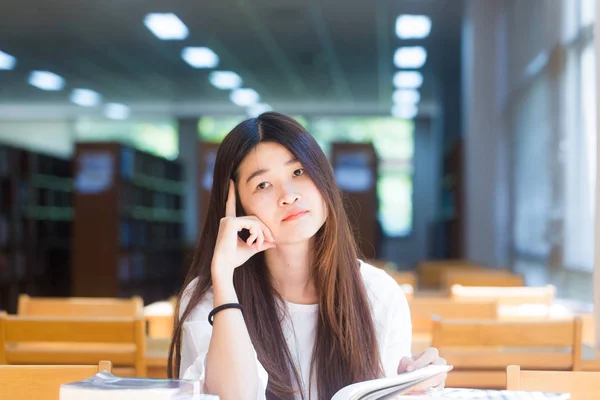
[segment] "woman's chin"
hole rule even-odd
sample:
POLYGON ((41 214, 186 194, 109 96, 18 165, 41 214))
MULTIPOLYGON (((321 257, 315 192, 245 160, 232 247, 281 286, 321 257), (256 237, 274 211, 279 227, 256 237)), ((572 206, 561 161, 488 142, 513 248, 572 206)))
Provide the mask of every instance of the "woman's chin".
POLYGON ((293 234, 285 235, 280 235, 282 234, 276 236, 276 243, 277 247, 298 245, 309 242, 313 238, 315 233, 311 232, 303 232, 299 230, 293 234))
POLYGON ((299 245, 310 242, 308 241, 312 238, 308 237, 303 239, 299 238, 295 238, 286 240, 282 240, 278 239, 276 243, 276 247, 271 250, 276 250, 280 248, 299 245))

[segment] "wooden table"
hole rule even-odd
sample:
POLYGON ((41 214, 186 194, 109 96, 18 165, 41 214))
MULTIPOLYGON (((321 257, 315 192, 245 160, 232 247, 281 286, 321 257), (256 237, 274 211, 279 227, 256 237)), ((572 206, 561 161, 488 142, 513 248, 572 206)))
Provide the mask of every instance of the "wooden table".
POLYGON ((581 364, 582 370, 587 371, 600 371, 600 351, 592 346, 584 343, 582 346, 582 360, 581 364))
POLYGON ((148 305, 144 307, 144 315, 148 323, 148 336, 155 338, 170 338, 172 334, 174 326, 173 325, 174 321, 173 314, 174 311, 172 303, 167 301, 160 301, 148 305))
POLYGON ((170 339, 159 338, 159 339, 147 337, 147 343, 146 360, 148 377, 153 378, 167 378, 168 350, 169 352, 170 339))
MULTIPOLYGON (((538 319, 547 320, 547 319, 554 320, 568 319, 573 318, 574 314, 564 306, 558 305, 553 305, 550 308, 544 305, 524 305, 520 306, 499 306, 498 311, 498 319, 507 321, 534 320, 538 319)), ((431 345, 431 332, 413 332, 413 338, 412 349, 413 353, 419 353, 431 345)))
MULTIPOLYGON (((485 354, 481 352, 455 351, 448 355, 449 362, 455 362, 466 363, 481 368, 492 365, 498 365, 508 358, 512 361, 520 362, 525 366, 543 369, 545 364, 550 363, 555 364, 566 363, 565 358, 568 353, 568 349, 553 349, 547 353, 540 355, 539 350, 534 356, 531 350, 523 349, 508 349, 501 349, 500 354, 491 355, 488 350, 485 354)), ((574 314, 566 306, 559 304, 555 304, 549 308, 543 305, 501 306, 498 311, 500 319, 505 320, 555 319, 572 318, 574 314)), ((170 339, 147 337, 147 353, 146 358, 149 377, 166 377, 168 353, 170 339)), ((600 351, 594 349, 591 344, 584 341, 582 352, 582 369, 589 371, 600 371, 600 351)), ((431 333, 413 333, 412 353, 416 355, 431 345, 431 333)), ((416 292, 417 297, 441 297, 448 296, 446 292, 438 291, 416 292)), ((165 315, 162 311, 167 309, 163 303, 159 312, 155 311, 147 313, 155 317, 164 317, 165 315)))
MULTIPOLYGON (((506 365, 507 361, 525 366, 532 369, 544 369, 547 364, 557 365, 564 364, 566 369, 569 364, 568 358, 570 354, 570 349, 566 348, 549 349, 548 353, 539 353, 539 349, 534 350, 525 348, 502 348, 494 354, 488 350, 484 351, 470 350, 466 351, 454 350, 449 354, 443 354, 450 363, 459 363, 463 365, 468 365, 475 369, 479 368, 484 369, 496 365, 506 365)), ((157 378, 165 378, 167 374, 167 364, 169 340, 148 338, 147 343, 148 348, 146 358, 148 370, 148 377, 157 378)), ((582 370, 589 371, 600 371, 600 351, 585 343, 582 347, 582 370)), ((413 337, 413 353, 417 353, 430 345, 426 337, 413 337)))

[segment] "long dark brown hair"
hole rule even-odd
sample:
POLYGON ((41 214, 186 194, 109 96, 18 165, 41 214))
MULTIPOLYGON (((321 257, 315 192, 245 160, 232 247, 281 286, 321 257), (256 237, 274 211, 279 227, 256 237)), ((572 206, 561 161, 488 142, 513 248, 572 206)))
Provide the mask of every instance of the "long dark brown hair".
MULTIPOLYGON (((328 213, 326 221, 314 238, 311 274, 317 290, 319 310, 310 376, 315 375, 319 399, 330 399, 336 391, 349 384, 383 376, 374 324, 366 290, 361 278, 356 244, 344 209, 341 194, 336 184, 331 166, 317 142, 300 124, 285 115, 271 112, 242 122, 226 136, 219 148, 216 157, 212 192, 206 218, 184 288, 194 279, 198 280, 182 317, 178 319, 182 290, 178 297, 174 331, 169 353, 169 377, 178 377, 181 358, 181 339, 183 323, 211 287, 211 265, 220 219, 225 216, 225 207, 230 179, 239 180, 239 166, 248 153, 262 142, 275 142, 285 147, 297 158, 320 192, 327 206, 328 213)), ((293 400, 295 393, 294 384, 301 388, 299 373, 295 368, 278 318, 279 296, 275 291, 262 253, 258 253, 234 271, 234 286, 240 302, 244 307, 244 319, 259 360, 269 375, 267 399, 293 400)), ((244 215, 238 198, 238 215, 244 215)), ((301 393, 303 399, 309 394, 301 393)))

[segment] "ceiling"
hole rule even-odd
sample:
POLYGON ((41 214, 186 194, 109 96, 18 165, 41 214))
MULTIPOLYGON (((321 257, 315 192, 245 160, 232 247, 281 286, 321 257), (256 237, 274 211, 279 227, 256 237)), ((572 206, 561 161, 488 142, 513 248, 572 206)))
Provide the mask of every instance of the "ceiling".
POLYGON ((169 1, 147 0, 36 0, 35 7, 22 0, 1 0, 0 27, 0 49, 16 57, 18 66, 12 71, 0 71, 0 106, 23 109, 23 105, 34 107, 68 107, 70 111, 82 109, 68 102, 69 89, 79 87, 89 88, 101 93, 107 102, 121 102, 132 106, 133 112, 166 112, 180 115, 242 111, 228 100, 228 92, 215 89, 208 81, 208 71, 193 69, 180 59, 181 48, 188 46, 208 46, 221 57, 218 69, 233 70, 242 76, 246 86, 257 90, 262 100, 276 109, 288 112, 389 114, 392 102, 393 53, 399 45, 412 43, 396 39, 394 32, 395 18, 402 13, 429 15, 432 19, 432 33, 427 39, 411 42, 425 45, 428 51, 428 60, 423 70, 425 81, 421 91, 421 111, 438 107, 439 94, 447 80, 459 79, 462 0, 217 0, 205 1, 173 0, 169 1), (144 15, 151 12, 174 12, 189 27, 190 35, 185 41, 160 41, 143 24, 144 15), (26 83, 29 70, 50 70, 64 77, 68 86, 62 92, 44 92, 26 83))

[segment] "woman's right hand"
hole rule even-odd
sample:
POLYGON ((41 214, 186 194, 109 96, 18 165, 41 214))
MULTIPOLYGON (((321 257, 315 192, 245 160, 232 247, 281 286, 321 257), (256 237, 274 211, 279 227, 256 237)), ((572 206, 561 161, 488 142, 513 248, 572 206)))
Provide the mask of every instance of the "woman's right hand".
POLYGON ((232 277, 234 269, 245 263, 248 259, 259 252, 276 247, 274 238, 268 227, 260 220, 254 216, 250 216, 236 217, 236 196, 234 182, 230 180, 225 216, 221 219, 212 261, 212 272, 213 276, 226 274, 232 277), (245 242, 239 238, 238 233, 244 229, 249 230, 250 235, 245 242))

